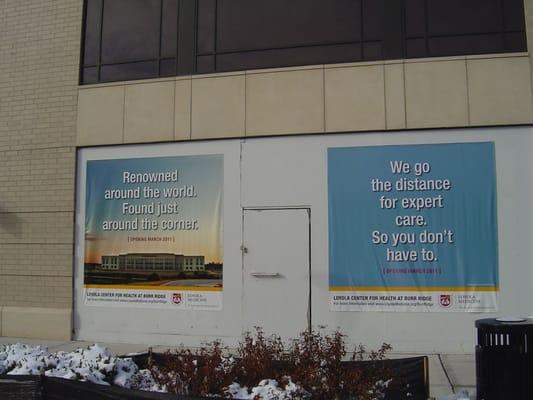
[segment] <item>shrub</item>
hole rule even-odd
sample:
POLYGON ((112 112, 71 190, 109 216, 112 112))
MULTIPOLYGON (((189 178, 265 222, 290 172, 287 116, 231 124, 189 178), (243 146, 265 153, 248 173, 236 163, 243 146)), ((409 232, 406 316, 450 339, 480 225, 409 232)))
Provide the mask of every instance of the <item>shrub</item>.
POLYGON ((289 374, 294 382, 312 394, 313 399, 323 400, 355 398, 359 400, 374 399, 382 397, 384 388, 375 384, 380 381, 387 382, 390 371, 373 363, 362 364, 356 362, 367 359, 373 361, 380 361, 384 359, 387 351, 392 350, 389 344, 383 344, 381 348, 367 354, 364 346, 360 345, 355 348, 349 364, 343 362, 347 354, 345 342, 345 335, 338 331, 330 335, 324 334, 320 331, 306 331, 301 333, 299 339, 295 340, 288 355, 288 364, 294 366, 289 374))
POLYGON ((283 376, 283 372, 279 362, 283 360, 285 351, 283 342, 279 336, 273 335, 269 337, 265 336, 261 328, 256 327, 255 336, 248 332, 245 333, 241 342, 239 343, 237 351, 237 361, 232 372, 234 376, 235 381, 242 385, 252 387, 265 378, 275 379, 279 381, 283 376))
POLYGON ((201 396, 214 395, 225 397, 245 392, 268 379, 285 388, 282 399, 303 399, 311 397, 318 400, 346 399, 369 400, 382 398, 391 372, 373 363, 373 365, 357 363, 365 359, 376 361, 383 360, 391 347, 385 343, 379 350, 367 352, 362 344, 355 348, 349 363, 344 362, 347 354, 344 334, 338 331, 330 335, 315 330, 302 332, 297 339, 292 340, 287 347, 278 335, 266 336, 261 328, 257 328, 254 334, 247 332, 238 346, 235 358, 217 341, 205 345, 195 351, 186 349, 165 353, 158 362, 149 356, 148 366, 156 382, 171 392, 183 395, 194 395, 201 396))
POLYGON ((152 373, 153 378, 161 387, 165 387, 167 391, 176 393, 182 395, 200 395, 217 394, 222 395, 225 387, 229 386, 232 382, 230 371, 232 370, 232 357, 223 357, 221 344, 218 340, 207 345, 203 346, 197 351, 193 351, 189 349, 182 349, 171 352, 167 352, 156 362, 151 353, 148 360, 148 368, 152 373))
POLYGON ((343 392, 345 387, 344 376, 344 371, 342 367, 342 361, 346 354, 344 339, 343 335, 337 331, 330 336, 321 334, 319 331, 303 331, 297 340, 294 340, 288 355, 288 363, 293 366, 290 377, 297 383, 313 394, 313 398, 322 399, 334 399, 339 392, 343 392))
MULTIPOLYGON (((370 400, 383 398, 388 385, 392 379, 392 372, 382 363, 367 363, 362 367, 356 368, 358 381, 360 386, 366 389, 360 391, 358 399, 365 400, 370 400), (371 389, 366 390, 367 387, 371 389)), ((368 353, 363 345, 357 345, 350 360, 353 362, 360 362, 365 360, 374 361, 383 361, 386 357, 386 353, 392 350, 392 346, 384 342, 378 350, 371 350, 368 353)))

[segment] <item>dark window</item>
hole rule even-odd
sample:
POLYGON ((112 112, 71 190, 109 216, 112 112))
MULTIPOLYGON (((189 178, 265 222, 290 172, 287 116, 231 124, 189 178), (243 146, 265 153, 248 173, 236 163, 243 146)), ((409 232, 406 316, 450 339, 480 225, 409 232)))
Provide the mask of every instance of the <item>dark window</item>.
POLYGON ((330 0, 217 0, 217 51, 222 52, 243 51, 311 46, 319 44, 350 42, 360 42, 362 33, 361 26, 361 0, 336 0, 333 7, 330 0))
POLYGON ((162 4, 161 29, 161 57, 175 59, 177 55, 177 29, 178 5, 176 0, 163 0, 162 4))
POLYGON ((159 52, 161 0, 104 0, 102 35, 102 64, 135 62, 158 58, 159 52))
POLYGON ((102 8, 103 0, 92 0, 87 3, 85 22, 86 30, 84 44, 84 55, 83 57, 85 66, 96 65, 100 63, 99 57, 100 49, 99 51, 101 30, 102 8))
POLYGON ((523 0, 251 0, 86 0, 82 70, 80 75, 81 83, 91 83, 249 69, 376 60, 527 51, 523 0))
POLYGON ((405 58, 429 57, 526 51, 523 1, 519 0, 405 0, 405 19, 406 23, 405 34, 405 58))
POLYGON ((87 0, 86 2, 82 82, 89 83, 148 78, 176 75, 178 8, 178 0, 87 0))
POLYGON ((245 69, 325 63, 333 63, 383 59, 384 17, 385 0, 337 0, 333 3, 329 0, 199 0, 198 50, 199 72, 215 72, 245 69), (214 20, 210 25, 201 21, 205 21, 214 20))

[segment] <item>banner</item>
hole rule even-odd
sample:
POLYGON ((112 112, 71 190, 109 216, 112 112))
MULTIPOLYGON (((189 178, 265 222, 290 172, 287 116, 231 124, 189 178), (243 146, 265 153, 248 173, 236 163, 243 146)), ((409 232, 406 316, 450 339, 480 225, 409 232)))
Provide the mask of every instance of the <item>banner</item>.
POLYGON ((336 148, 328 148, 329 265, 330 309, 337 311, 464 311, 469 312, 496 311, 498 287, 498 254, 496 200, 495 156, 493 143, 443 144, 336 148))
POLYGON ((201 155, 197 156, 186 156, 88 161, 86 171, 85 238, 84 271, 85 303, 89 305, 164 307, 178 309, 220 310, 222 305, 223 263, 222 221, 223 205, 223 155, 201 155))

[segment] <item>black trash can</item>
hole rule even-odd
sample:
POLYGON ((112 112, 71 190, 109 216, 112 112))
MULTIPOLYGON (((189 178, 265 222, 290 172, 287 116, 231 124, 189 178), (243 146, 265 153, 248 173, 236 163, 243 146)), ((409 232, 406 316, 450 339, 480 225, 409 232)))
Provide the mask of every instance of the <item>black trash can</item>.
POLYGON ((476 362, 477 400, 533 399, 533 321, 528 320, 512 322, 505 322, 495 319, 482 319, 475 322, 477 330, 476 362))

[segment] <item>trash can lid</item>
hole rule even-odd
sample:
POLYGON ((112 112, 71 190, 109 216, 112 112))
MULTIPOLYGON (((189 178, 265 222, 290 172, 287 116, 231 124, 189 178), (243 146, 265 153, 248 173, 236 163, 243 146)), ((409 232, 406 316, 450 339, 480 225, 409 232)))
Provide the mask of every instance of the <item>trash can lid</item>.
POLYGON ((522 322, 526 321, 526 318, 515 317, 509 316, 504 316, 506 317, 502 317, 496 318, 496 321, 501 322, 513 323, 522 322))
POLYGON ((512 331, 526 331, 533 332, 533 320, 524 318, 518 319, 518 318, 512 321, 508 320, 502 320, 499 318, 489 318, 485 319, 475 320, 475 327, 481 329, 485 329, 503 331, 507 332, 512 331))

